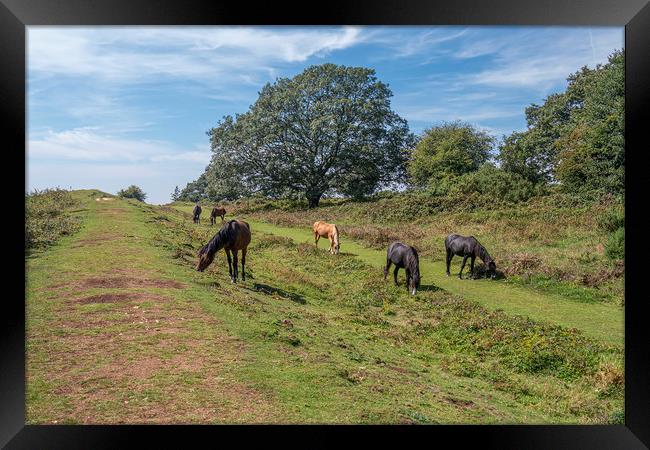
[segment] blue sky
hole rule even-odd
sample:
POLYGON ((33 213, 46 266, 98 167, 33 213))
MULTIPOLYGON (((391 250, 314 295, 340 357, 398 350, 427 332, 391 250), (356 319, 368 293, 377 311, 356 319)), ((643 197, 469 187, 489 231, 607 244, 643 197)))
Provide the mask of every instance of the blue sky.
POLYGON ((261 87, 279 77, 292 77, 312 64, 330 63, 375 68, 378 78, 392 88, 392 108, 405 119, 416 134, 437 123, 458 119, 467 121, 498 137, 526 127, 523 108, 565 88, 567 76, 581 67, 604 63, 614 50, 623 48, 624 28, 600 27, 463 27, 459 26, 359 27, 56 27, 29 26, 28 31, 28 81, 27 190, 58 186, 64 188, 97 188, 111 193, 135 183, 148 193, 148 203, 169 203, 171 191, 199 177, 211 157, 206 131, 224 116, 245 112, 255 100, 261 87))

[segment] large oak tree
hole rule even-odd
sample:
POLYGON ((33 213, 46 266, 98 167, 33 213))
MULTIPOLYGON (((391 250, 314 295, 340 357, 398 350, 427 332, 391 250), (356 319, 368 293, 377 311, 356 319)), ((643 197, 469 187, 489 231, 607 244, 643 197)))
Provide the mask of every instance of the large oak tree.
POLYGON ((377 79, 373 69, 324 64, 310 67, 291 79, 281 78, 263 87, 257 100, 246 113, 225 117, 209 132, 213 154, 212 160, 206 172, 211 196, 227 198, 258 193, 274 197, 299 194, 306 198, 310 207, 316 207, 325 192, 359 198, 374 192, 382 185, 403 181, 407 151, 413 140, 406 121, 391 110, 390 99, 392 94, 388 86, 377 79))

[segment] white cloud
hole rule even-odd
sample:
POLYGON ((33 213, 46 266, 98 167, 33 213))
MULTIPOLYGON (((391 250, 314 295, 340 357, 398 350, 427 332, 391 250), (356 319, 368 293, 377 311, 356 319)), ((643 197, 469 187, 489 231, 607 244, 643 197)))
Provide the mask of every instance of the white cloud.
POLYGON ((169 161, 199 163, 208 164, 211 154, 207 148, 202 151, 196 149, 186 150, 175 146, 167 142, 144 139, 129 139, 104 133, 100 127, 84 127, 56 132, 49 130, 42 132, 39 137, 32 136, 28 142, 27 149, 28 162, 37 159, 50 159, 80 161, 107 162, 148 162, 153 163, 169 161))
MULTIPOLYGON (((557 29, 551 28, 540 33, 528 30, 524 33, 513 32, 511 36, 506 33, 500 41, 491 41, 494 51, 493 67, 464 77, 466 83, 473 84, 506 87, 525 87, 546 90, 563 82, 567 76, 585 65, 593 67, 599 63, 605 63, 609 54, 615 49, 623 48, 623 30, 618 28, 602 30, 594 37, 590 28, 569 29, 559 33, 557 29)), ((481 53, 475 47, 473 51, 477 54, 481 53)), ((462 57, 463 51, 456 56, 462 57)))
POLYGON ((281 27, 234 27, 230 26, 210 27, 76 27, 72 28, 29 26, 28 31, 28 61, 30 73, 38 73, 77 76, 93 76, 105 81, 120 82, 150 82, 152 77, 167 77, 200 80, 213 80, 217 77, 230 79, 234 77, 257 84, 256 74, 262 74, 265 78, 274 71, 273 64, 304 61, 313 56, 322 56, 332 51, 347 48, 360 40, 361 29, 354 27, 328 28, 319 27, 297 29, 281 27))

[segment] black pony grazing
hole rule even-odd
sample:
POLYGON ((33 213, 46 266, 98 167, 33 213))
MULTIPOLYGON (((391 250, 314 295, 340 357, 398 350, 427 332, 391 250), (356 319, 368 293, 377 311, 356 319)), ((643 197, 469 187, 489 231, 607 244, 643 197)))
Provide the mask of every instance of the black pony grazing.
POLYGON ((213 261, 216 253, 223 248, 227 255, 229 266, 229 272, 232 282, 235 284, 238 276, 238 258, 237 253, 240 249, 242 253, 242 280, 245 280, 245 264, 247 248, 251 240, 251 233, 249 224, 243 221, 237 220, 231 220, 225 223, 209 242, 200 249, 198 253, 199 259, 196 270, 203 272, 213 261), (233 254, 233 259, 231 259, 231 251, 233 254))
POLYGON ((197 203, 193 210, 193 222, 196 223, 200 223, 200 216, 202 209, 199 205, 198 203, 197 203))
POLYGON ((485 248, 481 245, 475 237, 471 236, 467 237, 456 234, 449 234, 445 240, 446 258, 446 275, 450 276, 450 264, 454 255, 463 256, 462 266, 458 277, 462 280, 462 272, 466 263, 467 258, 471 258, 470 267, 470 277, 473 278, 475 257, 478 257, 485 263, 492 279, 496 278, 496 264, 485 248))
POLYGON ((395 265, 394 274, 394 279, 395 285, 398 285, 397 280, 397 273, 400 268, 404 268, 406 273, 406 283, 407 291, 415 295, 420 284, 419 259, 417 251, 414 247, 409 246, 399 242, 392 242, 388 248, 386 265, 384 269, 384 279, 386 279, 391 263, 395 265))

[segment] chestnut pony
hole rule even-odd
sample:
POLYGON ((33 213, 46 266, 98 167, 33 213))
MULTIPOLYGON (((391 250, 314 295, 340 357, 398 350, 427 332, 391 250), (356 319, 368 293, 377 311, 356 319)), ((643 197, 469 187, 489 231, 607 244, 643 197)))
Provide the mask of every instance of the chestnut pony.
POLYGON ((198 253, 199 259, 196 270, 203 272, 213 261, 215 255, 220 249, 224 248, 228 259, 230 277, 232 282, 235 284, 238 276, 238 258, 237 253, 240 249, 242 253, 242 280, 245 281, 245 264, 247 248, 251 240, 251 233, 249 224, 243 221, 237 220, 231 220, 225 223, 210 241, 200 249, 198 253), (234 265, 231 259, 231 252, 233 253, 234 265))
POLYGON ((335 224, 330 224, 323 221, 318 221, 313 224, 313 230, 315 242, 315 245, 318 246, 318 241, 320 237, 327 237, 330 242, 330 246, 329 250, 331 254, 338 254, 340 248, 339 237, 339 233, 338 229, 335 224))
POLYGON ((214 225, 216 222, 216 217, 220 215, 222 222, 224 221, 224 217, 226 212, 225 208, 214 207, 211 212, 210 221, 211 221, 211 225, 214 225))

